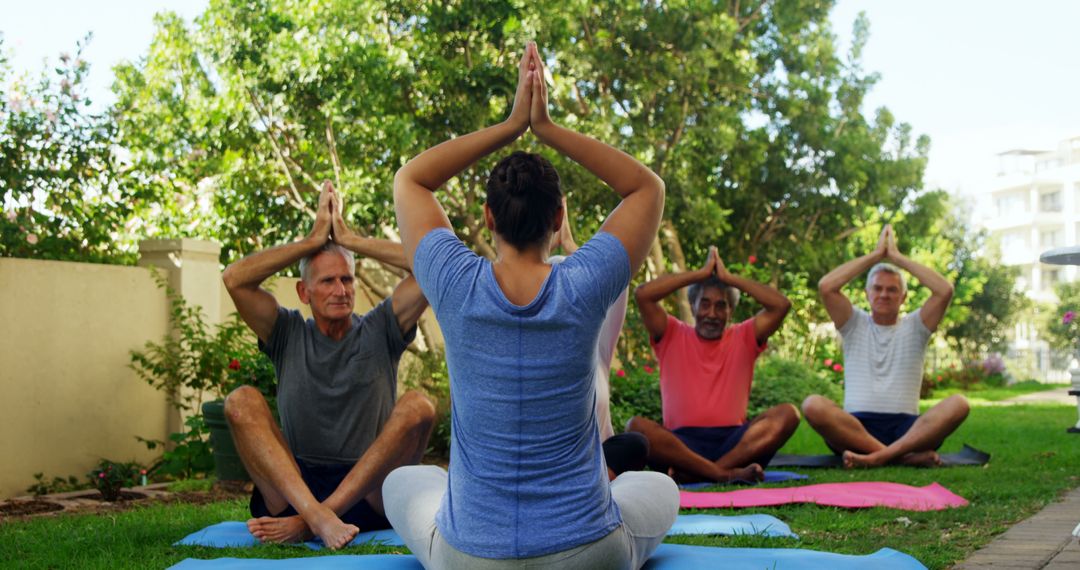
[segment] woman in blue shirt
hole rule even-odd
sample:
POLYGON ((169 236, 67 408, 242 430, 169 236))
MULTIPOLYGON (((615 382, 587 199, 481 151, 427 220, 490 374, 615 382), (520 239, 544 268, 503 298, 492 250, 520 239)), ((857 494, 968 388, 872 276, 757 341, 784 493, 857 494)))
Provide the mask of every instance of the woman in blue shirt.
POLYGON ((665 190, 660 178, 629 155, 589 137, 558 126, 549 117, 543 64, 535 44, 530 43, 519 64, 519 80, 511 115, 502 123, 445 142, 420 154, 398 171, 394 186, 395 208, 406 256, 437 317, 444 336, 451 387, 452 422, 450 472, 431 466, 400 467, 385 480, 383 493, 386 515, 425 568, 639 568, 662 540, 678 512, 678 491, 666 474, 630 471, 608 483, 595 417, 594 353, 603 318, 643 262, 659 227, 665 190), (598 176, 622 198, 596 235, 559 265, 548 264, 550 244, 562 221, 562 194, 558 173, 543 156, 516 151, 498 163, 488 177, 485 224, 494 233, 497 257, 494 263, 476 255, 456 237, 434 191, 477 160, 516 140, 526 131, 598 176))

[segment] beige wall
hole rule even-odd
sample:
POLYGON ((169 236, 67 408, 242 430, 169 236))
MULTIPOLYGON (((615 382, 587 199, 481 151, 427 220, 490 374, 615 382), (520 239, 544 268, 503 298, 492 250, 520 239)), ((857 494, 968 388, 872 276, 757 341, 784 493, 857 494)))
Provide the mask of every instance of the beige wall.
POLYGON ((168 326, 168 307, 164 296, 144 268, 2 258, 0 262, 0 317, 5 325, 0 330, 0 458, 0 499, 23 494, 37 471, 49 477, 75 475, 81 478, 101 459, 150 461, 156 456, 133 436, 165 439, 168 407, 162 394, 139 379, 129 367, 129 350, 139 348, 148 340, 159 341, 168 326))
MULTIPOLYGON (((74 475, 82 479, 102 458, 149 463, 160 455, 160 449, 150 452, 135 436, 166 441, 168 434, 179 430, 180 417, 166 402, 165 395, 144 382, 129 368, 131 350, 141 350, 148 341, 159 343, 170 330, 169 304, 165 291, 157 286, 148 266, 154 266, 188 302, 203 307, 208 324, 226 319, 236 309, 221 283, 217 244, 196 240, 149 240, 140 244, 140 267, 136 267, 0 258, 0 368, 0 480, 0 500, 23 494, 34 481, 33 473, 41 472, 49 479, 74 475)), ((281 277, 266 284, 283 306, 311 314, 295 295, 295 279, 281 277)), ((362 313, 372 308, 371 301, 358 291, 355 310, 362 313)), ((380 274, 380 286, 389 287, 397 278, 380 274)), ((441 340, 429 309, 432 334, 441 340)))

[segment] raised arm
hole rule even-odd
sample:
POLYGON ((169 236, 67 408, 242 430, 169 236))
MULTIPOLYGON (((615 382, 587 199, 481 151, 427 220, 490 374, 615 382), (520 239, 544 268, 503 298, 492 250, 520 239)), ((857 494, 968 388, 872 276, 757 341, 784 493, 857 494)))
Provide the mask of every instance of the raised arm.
POLYGON ((340 200, 333 213, 332 238, 334 242, 348 249, 361 256, 370 258, 407 271, 410 269, 405 258, 404 248, 401 243, 388 240, 365 237, 355 232, 348 227, 342 216, 342 209, 340 200))
POLYGON ((579 247, 574 239, 569 222, 567 201, 564 195, 562 202, 562 206, 563 216, 559 230, 555 234, 551 246, 553 250, 558 247, 561 247, 565 255, 572 255, 579 247))
POLYGON ((717 275, 721 282, 734 287, 747 294, 764 307, 754 317, 755 336, 759 345, 763 345, 772 334, 778 330, 791 307, 791 301, 776 289, 764 284, 730 273, 718 257, 716 263, 717 275))
MULTIPOLYGON (((360 255, 409 271, 402 244, 388 240, 364 237, 351 230, 344 221, 342 214, 343 208, 340 199, 333 211, 332 240, 360 255)), ((400 330, 404 333, 410 330, 415 325, 428 304, 414 278, 410 274, 396 286, 392 295, 392 305, 400 330)))
POLYGON ((260 286, 264 281, 279 271, 295 263, 302 258, 317 251, 328 241, 331 231, 334 199, 332 187, 327 182, 321 191, 315 222, 308 236, 298 241, 251 254, 229 265, 222 274, 223 282, 241 317, 263 342, 268 340, 276 321, 279 304, 272 294, 260 286))
POLYGON ((481 158, 512 142, 527 130, 529 123, 530 82, 535 75, 528 48, 519 63, 519 77, 513 108, 508 118, 501 123, 442 143, 425 151, 411 160, 396 173, 394 184, 394 203, 407 265, 411 268, 415 250, 420 240, 433 229, 440 227, 450 228, 450 222, 433 193, 448 180, 481 158))
POLYGON ((842 292, 842 288, 853 279, 884 259, 888 240, 892 230, 890 225, 886 225, 881 232, 877 246, 871 253, 846 262, 828 273, 819 280, 818 288, 824 305, 829 315, 837 329, 841 329, 851 316, 853 310, 851 302, 842 292))
POLYGON ((602 225, 601 230, 610 233, 620 240, 629 255, 632 274, 636 272, 646 257, 657 232, 663 211, 665 193, 663 181, 653 172, 628 154, 592 138, 554 124, 549 117, 547 94, 543 71, 544 67, 535 45, 531 43, 528 49, 536 66, 536 80, 532 82, 531 112, 529 126, 538 139, 580 164, 607 184, 623 199, 602 225))
POLYGON ((890 229, 885 258, 918 279, 920 283, 931 290, 931 296, 923 305, 920 312, 920 317, 928 330, 935 331, 946 311, 954 293, 954 287, 941 275, 932 269, 909 258, 900 253, 896 244, 895 235, 890 229))
POLYGON ((669 295, 682 288, 704 280, 715 273, 719 258, 713 246, 703 267, 697 270, 665 275, 640 285, 634 290, 634 296, 647 331, 653 342, 659 342, 666 330, 667 314, 660 302, 669 295))

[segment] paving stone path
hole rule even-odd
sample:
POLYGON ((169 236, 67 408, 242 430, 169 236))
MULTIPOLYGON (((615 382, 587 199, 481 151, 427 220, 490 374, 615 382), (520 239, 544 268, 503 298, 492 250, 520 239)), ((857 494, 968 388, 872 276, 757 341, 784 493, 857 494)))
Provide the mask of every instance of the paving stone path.
MULTIPOLYGON (((1013 569, 1080 570, 1080 538, 1073 535, 1080 532, 1080 489, 1075 489, 1065 495, 1062 501, 1049 505, 1032 517, 1017 524, 955 567, 960 570, 992 568, 1013 569)), ((1055 402, 1075 406, 1075 397, 1067 395, 1067 388, 1052 391, 1029 394, 1011 400, 1018 403, 1043 402, 1055 402)), ((1080 433, 1076 443, 1080 446, 1080 433)))

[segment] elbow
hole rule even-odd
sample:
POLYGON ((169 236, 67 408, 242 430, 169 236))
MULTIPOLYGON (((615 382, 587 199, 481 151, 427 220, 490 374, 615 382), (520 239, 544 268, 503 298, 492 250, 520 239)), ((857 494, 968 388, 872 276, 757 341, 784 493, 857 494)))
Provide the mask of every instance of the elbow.
POLYGON ((647 283, 639 285, 634 289, 634 298, 637 305, 640 306, 645 302, 649 301, 649 297, 647 293, 647 283))
POLYGON ((955 288, 953 284, 946 282, 946 283, 941 293, 942 296, 945 300, 947 302, 951 301, 953 297, 955 292, 955 288))
POLYGON ((222 274, 222 281, 227 291, 232 292, 238 287, 236 272, 234 265, 231 264, 226 267, 222 274))
POLYGON ((829 281, 827 277, 822 277, 818 283, 818 290, 819 294, 823 296, 828 293, 832 291, 834 287, 829 281))
POLYGON ((786 317, 790 311, 793 305, 790 299, 784 297, 782 303, 778 307, 778 311, 782 316, 786 317))

